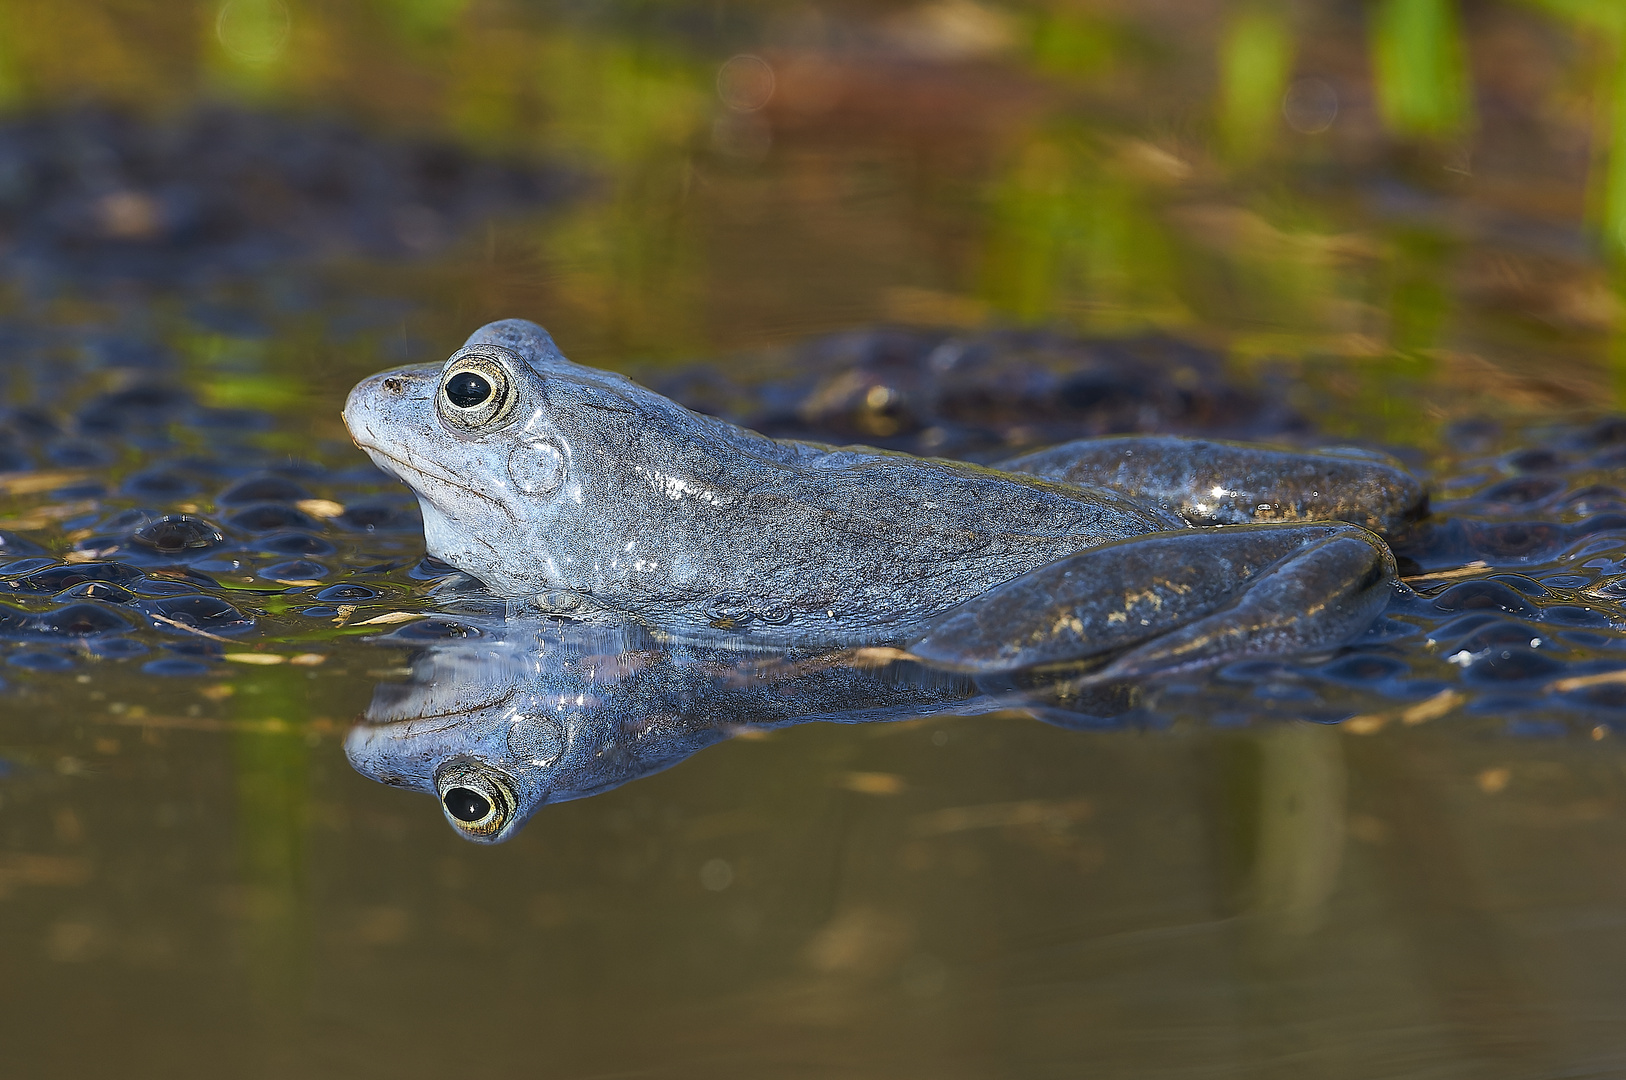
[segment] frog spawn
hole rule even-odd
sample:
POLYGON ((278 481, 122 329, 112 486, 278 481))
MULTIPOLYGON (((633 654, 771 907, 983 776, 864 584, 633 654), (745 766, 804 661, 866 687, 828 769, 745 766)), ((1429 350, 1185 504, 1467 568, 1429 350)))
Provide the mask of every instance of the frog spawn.
MULTIPOLYGON (((322 580, 343 572, 362 547, 371 549, 368 566, 387 562, 421 579, 445 576, 450 568, 416 570, 421 548, 411 501, 384 489, 388 482, 368 469, 336 482, 314 466, 301 467, 304 483, 268 470, 250 471, 220 488, 214 498, 198 498, 220 466, 193 458, 141 468, 111 493, 98 484, 93 492, 53 491, 48 497, 92 493, 85 516, 65 522, 79 534, 61 560, 47 546, 13 533, 0 534, 0 649, 10 642, 9 665, 34 672, 69 671, 91 661, 140 660, 145 673, 161 675, 204 675, 233 642, 253 633, 261 621, 253 611, 257 597, 304 592, 354 606, 386 595, 372 586, 322 586, 322 580), (322 519, 298 507, 300 501, 324 512, 322 519)), ((185 397, 161 397, 184 416, 193 407, 185 397)), ((333 617, 338 608, 315 602, 311 618, 333 617)))
MULTIPOLYGON (((85 510, 48 527, 0 538, 0 591, 21 614, 0 637, 15 652, 53 653, 79 665, 127 649, 148 663, 154 648, 206 665, 227 646, 147 616, 145 609, 164 596, 211 596, 225 605, 217 634, 200 608, 154 613, 237 642, 271 630, 257 610, 257 595, 289 595, 297 618, 325 621, 454 571, 423 557, 417 508, 407 492, 367 467, 334 471, 277 457, 252 445, 275 422, 264 414, 205 406, 163 380, 171 362, 162 343, 135 332, 87 333, 66 343, 123 379, 123 389, 92 390, 67 414, 20 407, 0 418, 0 441, 23 474, 69 460, 122 463, 23 499, 14 513, 75 499, 85 510), (20 620, 75 603, 89 603, 130 623, 78 634, 20 620), (203 457, 171 440, 172 430, 208 431, 213 450, 203 457), (122 566, 83 594, 65 595, 91 567, 122 566), (252 576, 254 590, 226 589, 252 576), (42 569, 55 575, 20 584, 42 569)), ((1441 469, 1434 516, 1396 541, 1396 551, 1419 600, 1398 599, 1382 625, 1390 637, 1365 643, 1415 674, 1388 676, 1371 684, 1397 708, 1426 689, 1457 688, 1467 709, 1490 693, 1525 708, 1613 701, 1613 683, 1566 683, 1603 674, 1613 660, 1626 555, 1622 552, 1626 426, 1609 420, 1594 426, 1495 438, 1516 449, 1493 453, 1481 429, 1463 428, 1463 447, 1441 469), (1431 604, 1464 580, 1427 576, 1473 565, 1478 577, 1513 574, 1525 607, 1496 608, 1498 648, 1490 654, 1487 636, 1430 634, 1454 620, 1431 604)), ((952 429, 981 393, 1017 394, 994 377, 1003 361, 1033 363, 1039 341, 1046 374, 1026 381, 1009 410, 1014 432, 1021 409, 1034 404, 1045 434, 1064 438, 1134 426, 1132 412, 1100 411, 1135 394, 1080 389, 1111 382, 1112 360, 1092 343, 1030 337, 1013 353, 1002 339, 915 334, 890 354, 862 334, 809 344, 809 354, 830 358, 821 380, 855 370, 909 373, 913 420, 888 441, 931 452, 932 428, 952 429), (952 364, 959 390, 924 391, 938 349, 969 353, 952 364)), ((1190 347, 1151 343, 1133 349, 1162 350, 1192 390, 1151 410, 1135 405, 1154 426, 1201 434, 1257 436, 1299 424, 1263 409, 1247 389, 1229 389, 1190 347)), ((840 440, 855 423, 785 397, 787 388, 770 384, 749 393, 733 388, 736 412, 766 419, 768 428, 840 440)), ((1228 670, 1254 674, 1276 689, 1261 692, 1274 712, 1289 700, 1335 699, 1351 685, 1336 668, 1322 681, 1314 664, 1254 661, 1228 670), (1305 679, 1321 688, 1304 698, 1305 679)), ((715 617, 745 632, 772 631, 784 614, 763 597, 715 596, 715 617)), ((1009 430, 971 439, 990 457, 1010 451, 1009 430)), ((25 334, 18 351, 23 368, 35 362, 25 334)))

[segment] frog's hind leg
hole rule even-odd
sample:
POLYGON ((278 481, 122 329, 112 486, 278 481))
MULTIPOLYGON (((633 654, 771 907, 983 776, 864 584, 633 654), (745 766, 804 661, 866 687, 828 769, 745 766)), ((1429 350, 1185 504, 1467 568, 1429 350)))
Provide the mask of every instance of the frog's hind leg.
POLYGON ((1292 526, 1248 526, 1155 534, 1090 549, 1030 572, 942 615, 908 651, 930 664, 978 674, 1097 662, 1082 684, 1124 681, 1247 657, 1319 651, 1342 644, 1365 630, 1383 609, 1397 584, 1394 558, 1380 538, 1358 526, 1330 523, 1292 526))
POLYGON ((997 463, 996 468, 1082 485, 1105 487, 1171 511, 1196 525, 1343 520, 1389 534, 1426 513, 1427 497, 1425 486, 1393 458, 1370 451, 1344 448, 1303 452, 1228 442, 1164 436, 1133 436, 1080 440, 997 463))

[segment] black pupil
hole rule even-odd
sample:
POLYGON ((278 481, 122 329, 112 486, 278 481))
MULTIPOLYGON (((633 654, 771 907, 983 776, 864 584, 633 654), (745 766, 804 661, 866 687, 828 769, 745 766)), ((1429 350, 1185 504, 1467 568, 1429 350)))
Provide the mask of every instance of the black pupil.
POLYGON ((478 822, 491 812, 491 803, 481 794, 471 789, 463 787, 454 787, 445 794, 443 801, 449 813, 458 820, 468 823, 478 822))
POLYGON ((471 371, 465 371, 454 375, 447 383, 445 389, 446 396, 457 407, 466 409, 475 407, 488 400, 492 392, 489 382, 481 376, 471 371))

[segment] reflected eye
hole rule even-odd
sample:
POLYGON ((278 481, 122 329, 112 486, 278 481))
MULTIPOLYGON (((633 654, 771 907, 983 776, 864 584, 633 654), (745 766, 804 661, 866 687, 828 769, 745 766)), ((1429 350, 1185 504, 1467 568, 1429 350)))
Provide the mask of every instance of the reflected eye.
POLYGON ((492 428, 504 422, 512 412, 518 395, 512 371, 520 370, 522 364, 514 354, 498 346, 478 345, 465 348, 454 355, 444 368, 436 404, 442 420, 452 429, 470 432, 492 428))
POLYGON ((502 839, 506 829, 514 820, 518 803, 511 778, 477 760, 459 757, 447 762, 436 772, 435 783, 447 820, 459 833, 472 840, 490 842, 502 839))
POLYGON ((452 377, 446 384, 445 392, 448 399, 454 406, 463 409, 473 408, 487 401, 491 397, 492 389, 488 381, 475 372, 463 371, 452 377))
POLYGON ((454 787, 446 792, 442 800, 448 812, 459 821, 467 823, 477 823, 492 813, 493 807, 490 801, 478 792, 466 787, 454 787))

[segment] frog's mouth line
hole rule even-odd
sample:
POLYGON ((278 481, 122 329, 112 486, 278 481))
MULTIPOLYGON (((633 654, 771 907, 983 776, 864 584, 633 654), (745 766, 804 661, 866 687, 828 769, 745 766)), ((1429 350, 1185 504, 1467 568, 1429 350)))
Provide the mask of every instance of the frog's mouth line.
POLYGON ((465 724, 472 713, 506 707, 512 703, 520 691, 516 686, 491 700, 470 705, 451 708, 427 710, 410 715, 374 720, 363 716, 356 721, 356 727, 375 732, 387 732, 399 737, 415 738, 444 733, 465 724))
MULTIPOLYGON (((374 454, 384 457, 411 475, 445 484, 489 503, 497 508, 512 522, 519 524, 511 508, 488 493, 472 487, 450 476, 441 473, 429 471, 392 454, 385 450, 355 440, 357 446, 370 455, 374 454)), ((398 478, 405 482, 416 491, 421 491, 418 487, 407 481, 405 477, 397 473, 398 478)))

